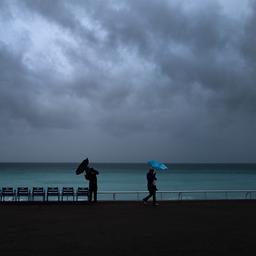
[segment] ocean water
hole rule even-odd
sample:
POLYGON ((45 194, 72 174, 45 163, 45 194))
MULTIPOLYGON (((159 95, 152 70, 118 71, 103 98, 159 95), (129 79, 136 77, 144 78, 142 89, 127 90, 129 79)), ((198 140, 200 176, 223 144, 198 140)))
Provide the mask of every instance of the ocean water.
MULTIPOLYGON (((168 171, 157 171, 157 186, 159 191, 200 190, 256 190, 256 164, 175 164, 167 163, 168 171)), ((74 173, 79 163, 0 163, 0 187, 9 186, 15 187, 22 186, 27 186, 32 188, 34 186, 56 186, 60 187, 67 186, 72 186, 75 188, 79 186, 87 186, 88 182, 84 178, 83 174, 77 175, 74 173)), ((147 164, 128 163, 93 163, 90 165, 99 171, 98 182, 99 191, 144 191, 147 189, 146 184, 146 174, 149 167, 147 164)), ((195 194, 190 194, 186 198, 196 198, 195 194)))

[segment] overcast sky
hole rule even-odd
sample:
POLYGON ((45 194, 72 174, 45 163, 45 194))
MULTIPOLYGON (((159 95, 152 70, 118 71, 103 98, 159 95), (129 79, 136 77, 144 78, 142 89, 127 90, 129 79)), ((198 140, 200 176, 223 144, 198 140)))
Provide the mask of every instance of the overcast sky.
POLYGON ((0 0, 0 161, 79 161, 85 157, 96 162, 144 162, 150 159, 156 159, 165 162, 256 162, 256 84, 256 0, 116 0, 66 0, 0 0))

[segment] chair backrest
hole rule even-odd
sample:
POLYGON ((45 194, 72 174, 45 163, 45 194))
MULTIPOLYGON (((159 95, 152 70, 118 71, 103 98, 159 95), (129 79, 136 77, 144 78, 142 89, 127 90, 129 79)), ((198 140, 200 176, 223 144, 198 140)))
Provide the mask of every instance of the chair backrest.
POLYGON ((17 194, 29 194, 29 190, 28 187, 18 187, 17 190, 17 194))
POLYGON ((13 187, 2 187, 2 195, 5 195, 10 194, 10 195, 14 194, 14 190, 13 187))
POLYGON ((63 187, 62 190, 62 194, 74 194, 74 188, 72 187, 63 187))
POLYGON ((47 190, 47 194, 58 194, 59 192, 59 188, 57 187, 48 187, 47 190))
POLYGON ((45 193, 45 191, 43 187, 33 187, 32 190, 32 194, 35 195, 35 194, 40 195, 45 193))
POLYGON ((78 187, 77 190, 77 195, 88 195, 88 187, 78 187))

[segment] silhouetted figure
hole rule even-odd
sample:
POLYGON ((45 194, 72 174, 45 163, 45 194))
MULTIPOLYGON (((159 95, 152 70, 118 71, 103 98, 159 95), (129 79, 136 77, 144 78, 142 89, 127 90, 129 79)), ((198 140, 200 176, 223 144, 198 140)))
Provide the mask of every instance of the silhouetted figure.
POLYGON ((89 202, 93 201, 92 200, 92 195, 94 198, 94 202, 97 202, 97 188, 98 190, 97 183, 97 176, 99 173, 98 171, 93 168, 88 167, 86 170, 85 178, 88 180, 89 180, 89 202))
POLYGON ((156 201, 156 194, 157 188, 155 182, 157 180, 155 170, 151 168, 151 170, 150 168, 147 174, 147 185, 149 193, 150 194, 143 199, 144 204, 146 204, 146 202, 147 202, 149 198, 153 197, 153 205, 158 205, 156 201))

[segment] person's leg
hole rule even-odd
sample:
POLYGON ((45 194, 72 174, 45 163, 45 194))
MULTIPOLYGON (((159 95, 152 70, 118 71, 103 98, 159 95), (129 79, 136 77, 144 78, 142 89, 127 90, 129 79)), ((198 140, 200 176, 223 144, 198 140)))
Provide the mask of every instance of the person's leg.
POLYGON ((156 204, 156 191, 154 191, 156 190, 152 191, 153 200, 153 204, 156 204))
POLYGON ((148 201, 149 197, 150 199, 150 194, 144 198, 143 199, 144 202, 148 201))
POLYGON ((153 193, 152 195, 152 191, 149 191, 149 195, 144 198, 143 200, 144 202, 148 201, 148 199, 152 197, 153 193))
POLYGON ((89 196, 88 199, 90 203, 92 200, 92 191, 93 193, 92 189, 89 189, 89 196))
POLYGON ((94 202, 97 202, 97 186, 94 190, 94 202))

